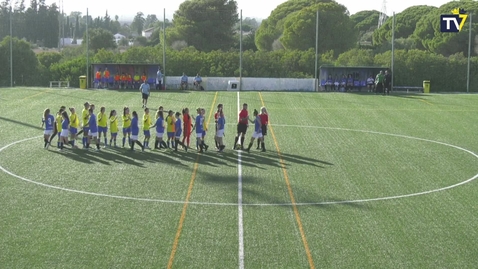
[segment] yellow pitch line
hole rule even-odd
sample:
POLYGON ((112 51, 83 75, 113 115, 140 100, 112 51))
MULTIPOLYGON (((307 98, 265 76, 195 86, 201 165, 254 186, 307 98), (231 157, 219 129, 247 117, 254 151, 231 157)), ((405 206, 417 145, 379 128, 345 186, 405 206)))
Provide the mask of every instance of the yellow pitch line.
POLYGON ((421 101, 430 105, 434 105, 433 104, 425 100, 421 99, 418 99, 421 101))
MULTIPOLYGON (((192 192, 194 184, 195 179, 197 174, 198 164, 200 155, 198 154, 194 165, 192 174, 185 201, 180 218, 177 230, 173 244, 172 249, 167 267, 168 269, 172 268, 174 260, 175 255, 179 244, 179 241, 183 227, 184 222, 186 215, 187 209, 192 192)), ((212 112, 217 98, 218 92, 216 92, 214 98, 209 115, 207 125, 211 118, 212 112)))
MULTIPOLYGON (((295 217, 297 222, 301 237, 306 253, 310 268, 314 269, 315 267, 313 259, 307 240, 298 209, 288 175, 284 161, 281 153, 279 147, 275 134, 269 120, 269 127, 280 161, 281 166, 284 176, 292 205, 295 217)), ((259 96, 263 107, 265 106, 264 101, 260 92, 259 91, 259 96)))
POLYGON ((41 94, 51 91, 52 90, 44 90, 46 91, 42 91, 38 93, 28 96, 22 99, 23 100, 25 100, 29 98, 35 97, 41 94))

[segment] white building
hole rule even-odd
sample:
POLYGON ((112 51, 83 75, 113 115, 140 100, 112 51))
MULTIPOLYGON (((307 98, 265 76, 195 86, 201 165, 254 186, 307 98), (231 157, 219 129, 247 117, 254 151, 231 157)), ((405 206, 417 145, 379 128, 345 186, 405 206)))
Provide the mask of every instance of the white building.
POLYGON ((122 35, 118 33, 114 35, 114 39, 117 45, 118 44, 119 44, 120 41, 124 38, 126 38, 126 36, 122 35))
POLYGON ((73 44, 73 38, 60 38, 60 44, 62 47, 65 46, 72 46, 81 45, 82 43, 82 39, 77 39, 77 43, 75 44, 73 44))
POLYGON ((149 28, 142 31, 142 36, 148 38, 151 36, 154 30, 154 28, 149 28))

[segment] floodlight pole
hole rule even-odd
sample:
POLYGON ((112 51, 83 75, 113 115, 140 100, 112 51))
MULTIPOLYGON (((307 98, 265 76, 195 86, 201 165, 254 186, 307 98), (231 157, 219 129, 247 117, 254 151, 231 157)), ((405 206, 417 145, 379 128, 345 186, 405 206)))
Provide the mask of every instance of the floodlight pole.
POLYGON ((89 68, 89 39, 88 26, 89 16, 88 9, 87 7, 86 16, 86 32, 85 39, 87 40, 83 40, 86 42, 86 58, 87 62, 86 67, 86 75, 87 83, 86 88, 89 88, 88 85, 90 83, 89 68))
POLYGON ((239 61, 239 91, 243 90, 242 89, 242 49, 242 39, 243 35, 242 26, 242 8, 240 11, 240 44, 239 61))
POLYGON ((166 89, 166 46, 166 42, 165 25, 165 19, 166 21, 165 12, 165 8, 163 8, 163 43, 163 69, 162 75, 163 74, 162 84, 165 89, 166 89))
POLYGON ((470 65, 471 53, 472 29, 472 13, 470 13, 469 19, 470 17, 469 24, 469 37, 468 50, 467 67, 467 93, 469 92, 470 84, 470 65))
POLYGON ((389 89, 390 92, 393 88, 394 84, 394 51, 395 45, 394 47, 395 31, 395 12, 393 12, 392 23, 392 39, 391 44, 392 48, 391 57, 391 86, 390 84, 391 89, 389 89))
MULTIPOLYGON (((318 76, 318 42, 319 24, 319 10, 317 10, 316 15, 316 34, 315 55, 315 74, 314 78, 317 80, 318 76)), ((316 82, 317 85, 317 81, 316 82)))
POLYGON ((13 10, 11 5, 10 8, 10 45, 10 87, 13 87, 13 39, 12 22, 12 16, 13 10))

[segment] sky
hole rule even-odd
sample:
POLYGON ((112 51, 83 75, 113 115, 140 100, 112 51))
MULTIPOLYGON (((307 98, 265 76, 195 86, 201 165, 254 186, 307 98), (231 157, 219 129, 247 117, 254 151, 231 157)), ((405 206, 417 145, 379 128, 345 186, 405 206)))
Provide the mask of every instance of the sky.
MULTIPOLYGON (((122 1, 114 1, 108 0, 104 1, 92 0, 46 0, 47 6, 56 2, 58 6, 62 3, 64 12, 68 14, 73 11, 81 11, 85 16, 87 7, 90 15, 94 17, 100 16, 104 16, 107 10, 110 16, 114 18, 115 14, 119 16, 121 20, 131 19, 138 12, 143 12, 143 14, 155 14, 161 21, 163 16, 163 10, 166 9, 166 18, 172 19, 174 13, 179 7, 183 0, 165 0, 161 1, 149 0, 140 0, 128 1, 123 4, 122 1)), ((263 19, 267 18, 276 7, 287 0, 237 0, 239 10, 242 10, 243 18, 250 17, 252 18, 263 19)), ((428 5, 438 7, 452 0, 419 0, 409 1, 405 0, 399 1, 396 0, 392 1, 389 0, 386 6, 387 15, 392 15, 393 12, 398 13, 413 5, 428 5)), ((383 0, 337 0, 335 1, 347 7, 350 13, 353 14, 363 10, 381 10, 382 6, 383 0)), ((28 5, 28 0, 24 2, 28 5)))

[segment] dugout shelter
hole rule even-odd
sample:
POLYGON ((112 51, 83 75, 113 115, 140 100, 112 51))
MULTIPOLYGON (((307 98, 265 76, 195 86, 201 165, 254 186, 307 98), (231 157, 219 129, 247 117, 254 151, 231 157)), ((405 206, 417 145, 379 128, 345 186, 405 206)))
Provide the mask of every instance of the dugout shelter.
POLYGON ((92 86, 95 87, 95 85, 106 85, 110 88, 119 88, 119 82, 115 81, 115 76, 119 74, 120 78, 123 74, 131 76, 131 87, 135 88, 139 87, 138 83, 141 84, 142 82, 141 78, 143 75, 146 77, 146 81, 153 89, 156 83, 157 71, 161 64, 130 64, 104 63, 99 64, 91 64, 90 71, 90 81, 92 86), (96 77, 96 73, 101 69, 101 78, 99 81, 96 77), (106 68, 109 72, 109 78, 106 78, 104 75, 106 68), (134 77, 138 78, 139 76, 139 80, 134 77))
POLYGON ((324 89, 328 77, 331 75, 334 82, 341 79, 344 76, 352 75, 353 79, 354 87, 352 88, 359 90, 367 87, 367 79, 371 74, 374 78, 381 70, 384 71, 390 68, 385 67, 373 66, 320 66, 319 75, 319 84, 322 89, 324 89))

